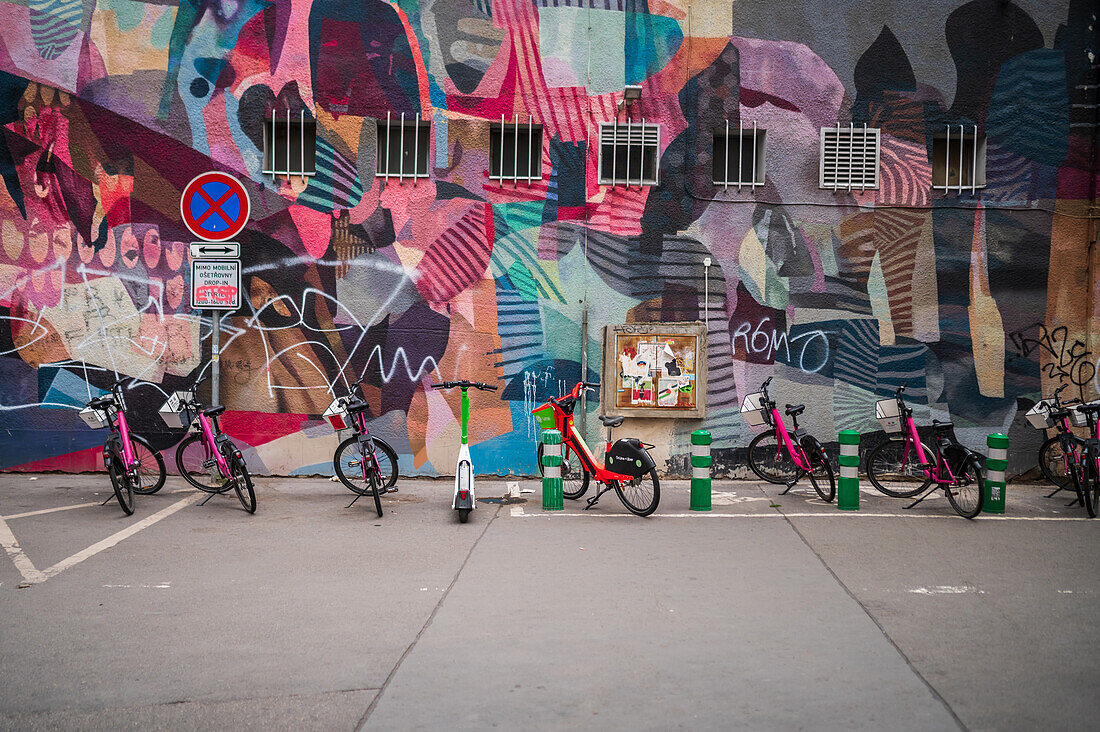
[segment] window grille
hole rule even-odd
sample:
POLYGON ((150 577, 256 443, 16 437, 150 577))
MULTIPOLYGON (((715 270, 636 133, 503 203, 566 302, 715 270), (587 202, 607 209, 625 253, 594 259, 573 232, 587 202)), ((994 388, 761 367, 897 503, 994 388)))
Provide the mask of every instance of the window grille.
POLYGON ((986 145, 985 136, 978 134, 976 125, 972 125, 968 131, 964 125, 947 125, 944 134, 933 137, 932 160, 932 171, 933 189, 947 192, 956 191, 960 196, 966 188, 974 195, 977 188, 985 186, 985 167, 986 145))
POLYGON ((377 176, 388 180, 396 176, 401 184, 407 176, 412 179, 415 186, 417 177, 428 177, 428 168, 430 141, 430 123, 421 120, 419 113, 415 114, 415 119, 407 122, 405 112, 397 119, 388 112, 385 122, 377 121, 377 176))
POLYGON ((853 189, 877 189, 879 184, 880 129, 863 126, 860 130, 851 125, 846 130, 839 125, 835 128, 821 128, 820 133, 820 151, 819 186, 824 189, 839 190, 845 188, 849 191, 853 189))
POLYGON ((600 123, 599 185, 629 186, 657 185, 659 181, 658 153, 659 147, 659 125, 646 123, 644 119, 640 123, 626 122, 600 123))
POLYGON ((755 121, 751 129, 739 126, 733 132, 727 119, 724 131, 715 132, 712 153, 712 172, 714 184, 728 190, 730 185, 736 185, 739 191, 745 185, 754 190, 756 186, 763 185, 765 178, 764 162, 765 138, 765 130, 758 129, 755 121))
POLYGON ((316 122, 312 119, 307 119, 305 109, 301 110, 298 119, 294 119, 289 109, 283 114, 273 109, 270 118, 266 120, 264 127, 264 142, 263 173, 272 176, 273 181, 277 176, 298 176, 303 177, 316 175, 316 122))
POLYGON ((541 180, 542 144, 542 125, 534 125, 530 117, 526 125, 521 125, 515 115, 511 123, 506 122, 502 113, 500 123, 491 125, 490 134, 490 178, 498 181, 501 186, 505 180, 512 180, 514 186, 522 179, 530 186, 532 180, 541 180))

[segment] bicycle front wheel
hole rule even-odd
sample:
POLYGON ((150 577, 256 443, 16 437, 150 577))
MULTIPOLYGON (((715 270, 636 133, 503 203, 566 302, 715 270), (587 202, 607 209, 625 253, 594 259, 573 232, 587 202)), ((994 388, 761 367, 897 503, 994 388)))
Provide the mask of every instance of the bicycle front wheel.
POLYGON ((1079 471, 1080 476, 1078 482, 1079 487, 1078 495, 1089 517, 1093 518, 1097 516, 1098 502, 1100 498, 1100 477, 1097 473, 1096 462, 1096 456, 1085 451, 1079 471))
MULTIPOLYGON (((912 443, 906 452, 907 441, 902 439, 891 439, 872 450, 867 460, 867 474, 874 487, 887 496, 899 498, 911 498, 923 492, 931 484, 931 477, 919 466, 919 459, 912 443)), ((927 459, 932 460, 934 454, 928 446, 921 443, 922 447, 927 459)))
POLYGON ((1045 478, 1053 484, 1063 488, 1067 487, 1071 479, 1067 471, 1066 457, 1061 445, 1062 435, 1055 435, 1044 442, 1038 452, 1038 465, 1045 478))
POLYGON ((624 484, 619 482, 614 483, 614 490, 626 508, 632 513, 639 516, 648 516, 656 510, 660 499, 660 487, 655 467, 642 476, 624 484))
POLYGON ((194 434, 189 436, 180 443, 176 451, 176 465, 181 476, 195 488, 208 493, 222 493, 228 490, 229 476, 223 476, 217 462, 215 452, 206 442, 202 434, 194 434))
POLYGON ((963 463, 962 468, 954 483, 944 487, 949 502, 957 513, 967 519, 972 519, 980 513, 983 505, 984 474, 979 457, 972 454, 967 457, 963 463))
POLYGON ((226 458, 229 464, 234 490, 244 509, 250 513, 255 513, 257 505, 254 489, 247 466, 242 459, 238 459, 233 453, 234 447, 229 443, 226 451, 230 456, 226 458))
POLYGON ((108 467, 108 472, 113 488, 115 496, 124 513, 128 516, 134 514, 134 494, 131 479, 124 467, 122 461, 112 454, 108 467))
POLYGON ((753 438, 748 447, 748 459, 750 468, 763 480, 776 484, 788 484, 797 479, 802 473, 795 464, 787 452, 786 448, 778 443, 774 430, 770 428, 753 438))
POLYGON ((809 458, 812 470, 809 474, 810 483, 822 500, 828 503, 834 499, 836 491, 835 474, 825 452, 821 451, 809 458))
MULTIPOLYGON (((578 499, 586 493, 589 487, 590 475, 585 469, 578 456, 566 444, 562 444, 562 459, 561 472, 563 491, 563 497, 573 500, 578 499)), ((543 473, 543 463, 544 445, 540 443, 537 450, 537 457, 540 477, 543 473)))
POLYGON ((166 477, 166 470, 163 458, 146 439, 138 435, 131 434, 131 443, 135 457, 138 482, 134 487, 134 492, 143 495, 155 494, 163 487, 166 477))

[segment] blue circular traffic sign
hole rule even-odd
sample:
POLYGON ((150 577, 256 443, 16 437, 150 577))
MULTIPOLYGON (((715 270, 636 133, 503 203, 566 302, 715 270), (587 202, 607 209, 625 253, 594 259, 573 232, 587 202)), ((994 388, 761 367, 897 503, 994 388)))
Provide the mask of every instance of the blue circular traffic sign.
POLYGON ((196 176, 185 188, 181 197, 181 215, 188 228, 199 238, 214 241, 225 241, 237 235, 247 223, 250 212, 250 204, 247 192, 238 180, 232 176, 218 171, 211 171, 196 176))

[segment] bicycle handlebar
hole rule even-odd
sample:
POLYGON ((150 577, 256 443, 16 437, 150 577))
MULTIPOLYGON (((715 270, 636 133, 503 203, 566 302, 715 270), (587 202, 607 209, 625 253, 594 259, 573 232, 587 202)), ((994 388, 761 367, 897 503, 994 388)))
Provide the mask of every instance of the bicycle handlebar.
POLYGON ((494 391, 498 390, 498 386, 490 385, 480 382, 473 382, 465 380, 461 381, 445 382, 438 384, 429 384, 432 389, 448 389, 457 387, 466 388, 476 388, 480 390, 489 390, 494 391))

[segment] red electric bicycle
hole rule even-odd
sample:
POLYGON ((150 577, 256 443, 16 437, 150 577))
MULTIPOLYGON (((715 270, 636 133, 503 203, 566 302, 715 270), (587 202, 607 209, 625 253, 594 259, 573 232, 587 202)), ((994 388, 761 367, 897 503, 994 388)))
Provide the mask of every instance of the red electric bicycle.
MULTIPOLYGON (((598 384, 579 382, 568 395, 550 399, 532 411, 542 429, 556 429, 562 433, 562 460, 561 472, 564 497, 576 500, 587 492, 590 482, 594 478, 601 486, 596 495, 587 501, 586 510, 596 505, 600 497, 609 490, 614 490, 626 508, 635 515, 648 516, 657 509, 660 498, 660 486, 655 463, 648 451, 652 446, 633 438, 623 438, 611 444, 611 430, 623 423, 624 417, 599 416, 600 421, 608 429, 604 460, 601 466, 574 426, 573 413, 582 389, 595 390, 598 384)), ((540 474, 542 470, 543 445, 539 444, 537 452, 540 474)))

